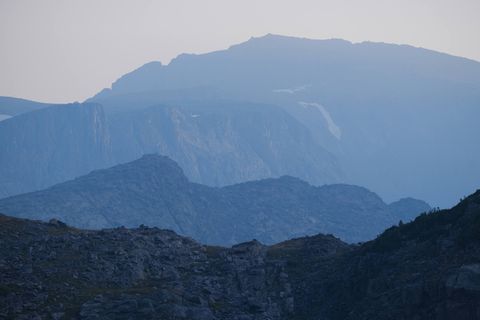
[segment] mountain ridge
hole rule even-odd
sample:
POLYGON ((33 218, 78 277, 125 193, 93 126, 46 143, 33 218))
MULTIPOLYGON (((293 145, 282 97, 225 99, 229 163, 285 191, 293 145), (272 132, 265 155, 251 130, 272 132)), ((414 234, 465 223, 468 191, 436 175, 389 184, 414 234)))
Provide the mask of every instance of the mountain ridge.
MULTIPOLYGON (((480 174, 471 164, 477 156, 464 150, 475 150, 476 142, 473 137, 480 134, 472 119, 477 118, 480 99, 480 63, 466 59, 411 46, 367 42, 355 44, 339 40, 308 40, 291 37, 268 36, 254 39, 217 52, 195 55, 182 55, 145 77, 133 71, 127 77, 118 79, 110 95, 92 99, 110 105, 111 110, 122 104, 115 99, 129 94, 133 97, 131 105, 141 108, 144 97, 160 100, 169 94, 154 95, 155 93, 188 88, 215 88, 217 95, 228 99, 269 103, 284 109, 311 131, 318 143, 336 156, 345 175, 339 182, 361 185, 380 192, 383 198, 389 201, 411 195, 442 207, 449 206, 475 186, 480 174), (325 114, 329 117, 342 132, 340 139, 331 136, 325 114), (469 172, 454 173, 450 164, 460 162, 458 168, 468 168, 469 172), (440 140, 446 143, 447 152, 434 142, 440 140), (446 133, 444 127, 456 128, 446 133), (437 171, 446 172, 443 176, 438 176, 437 171), (435 171, 431 165, 432 161, 436 163, 435 171), (410 157, 415 153, 415 161, 410 157), (309 106, 301 105, 305 101, 309 106)), ((188 89, 184 96, 189 97, 188 89)))
POLYGON ((259 180, 217 188, 190 182, 176 163, 167 157, 151 154, 131 162, 114 166, 108 169, 96 170, 84 176, 54 186, 44 190, 11 197, 0 200, 0 210, 11 215, 46 220, 56 218, 78 227, 95 229, 122 226, 133 227, 142 224, 167 228, 210 244, 230 244, 256 238, 266 243, 273 243, 293 237, 322 232, 334 234, 350 242, 364 241, 372 238, 386 227, 396 223, 401 219, 393 214, 379 196, 363 187, 347 185, 327 185, 315 187, 300 179, 287 176, 275 179, 259 180))
MULTIPOLYGON (((388 202, 408 196, 423 199, 436 206, 448 207, 475 187, 480 177, 480 169, 472 165, 480 156, 476 138, 480 132, 475 120, 480 117, 480 63, 407 46, 372 43, 354 44, 338 40, 309 40, 286 37, 268 36, 243 43, 222 51, 206 54, 181 56, 168 65, 157 63, 148 64, 115 81, 114 88, 88 100, 103 105, 106 125, 116 132, 107 134, 115 141, 114 154, 98 168, 135 159, 145 153, 157 152, 168 155, 180 163, 189 177, 197 182, 220 186, 260 178, 274 177, 286 174, 297 176, 313 184, 334 183, 339 182, 364 186, 379 193, 388 202), (257 113, 248 106, 270 105, 270 110, 257 113), (272 143, 276 144, 270 153, 258 156, 258 150, 264 150, 272 143), (204 109, 209 109, 208 117, 199 116, 204 109), (251 138, 251 129, 257 130, 257 137, 251 138), (275 132, 275 137, 269 136, 269 132, 275 132), (279 129, 288 125, 289 130, 279 129), (124 127, 130 131, 125 135, 124 127), (233 105, 237 108, 223 108, 233 105)), ((40 188, 19 175, 6 181, 0 174, 0 197, 40 188)), ((19 133, 11 131, 3 141, 8 147, 19 133)), ((24 128, 15 116, 7 121, 24 128)), ((23 161, 36 157, 25 152, 23 161)), ((67 179, 77 176, 78 172, 70 172, 67 179)), ((42 136, 42 132, 29 132, 33 136, 42 136)), ((64 163, 74 167, 67 157, 64 163)), ((48 146, 52 141, 38 141, 48 146)))
POLYGON ((309 131, 285 111, 266 104, 230 102, 193 102, 157 104, 140 110, 110 114, 100 103, 92 103, 64 105, 47 108, 17 116, 0 123, 2 152, 0 156, 0 198, 16 194, 37 190, 83 175, 94 169, 99 169, 133 160, 147 153, 159 153, 166 154, 180 163, 191 180, 211 185, 224 185, 259 178, 289 174, 304 178, 309 177, 316 183, 336 182, 342 173, 334 156, 315 142, 309 131), (86 145, 81 141, 90 136, 92 142, 86 145), (29 150, 25 145, 33 145, 29 150))

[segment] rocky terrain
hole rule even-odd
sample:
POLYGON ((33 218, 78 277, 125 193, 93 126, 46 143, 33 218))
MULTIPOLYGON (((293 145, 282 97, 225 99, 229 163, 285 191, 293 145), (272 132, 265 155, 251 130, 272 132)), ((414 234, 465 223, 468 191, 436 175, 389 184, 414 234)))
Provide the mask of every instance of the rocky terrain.
POLYGON ((171 229, 182 235, 191 237, 205 244, 230 245, 255 238, 264 243, 271 244, 292 238, 320 233, 332 234, 348 242, 358 242, 372 239, 386 228, 402 220, 408 221, 405 216, 413 217, 431 208, 420 200, 401 201, 402 205, 394 205, 395 211, 374 193, 362 187, 340 184, 315 187, 297 178, 286 176, 279 178, 254 181, 218 188, 210 187, 190 182, 176 163, 167 157, 156 155, 147 155, 135 161, 94 172, 38 192, 29 193, 0 200, 0 212, 13 216, 47 221, 56 218, 76 227, 91 229, 118 227, 136 227, 142 224, 171 229))
POLYGON ((343 175, 335 157, 318 143, 307 128, 281 108, 264 104, 223 101, 189 103, 183 102, 172 105, 156 103, 140 110, 106 115, 103 105, 92 103, 59 105, 21 114, 0 122, 0 198, 41 189, 84 175, 91 171, 134 160, 147 153, 160 153, 170 157, 183 166, 190 180, 213 186, 219 186, 261 178, 276 177, 287 174, 305 179, 317 184, 338 182, 343 175))
POLYGON ((76 230, 55 219, 47 223, 0 216, 0 317, 19 319, 296 319, 441 319, 471 320, 480 318, 480 190, 449 210, 438 211, 422 215, 409 223, 390 228, 376 239, 361 245, 348 245, 331 236, 320 235, 295 239, 267 247, 255 240, 228 248, 203 245, 170 231, 142 226, 135 229, 118 228, 96 231, 76 230))

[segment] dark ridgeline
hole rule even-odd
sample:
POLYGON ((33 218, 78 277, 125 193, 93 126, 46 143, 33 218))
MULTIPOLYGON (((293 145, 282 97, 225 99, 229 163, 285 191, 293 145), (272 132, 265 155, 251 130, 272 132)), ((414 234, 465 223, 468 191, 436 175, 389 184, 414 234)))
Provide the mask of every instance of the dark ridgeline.
MULTIPOLYGON (((105 89, 88 101, 102 105, 103 116, 86 105, 84 112, 91 114, 79 120, 73 114, 68 119, 73 125, 71 134, 62 126, 67 120, 66 116, 49 111, 48 115, 32 112, 0 122, 0 142, 3 149, 0 153, 0 197, 37 190, 71 179, 95 169, 134 160, 142 155, 154 152, 167 155, 180 164, 191 181, 216 186, 221 186, 255 179, 292 175, 316 185, 341 182, 365 186, 389 201, 410 195, 443 207, 475 188, 480 178, 480 166, 473 165, 480 157, 478 145, 480 109, 480 63, 470 60, 410 46, 367 42, 355 44, 341 40, 314 40, 268 35, 231 47, 227 50, 198 55, 180 55, 167 66, 157 62, 149 63, 115 81, 110 89, 105 89), (81 154, 91 154, 92 148, 78 143, 78 136, 89 136, 103 144, 95 158, 72 157, 69 146, 77 144, 81 154), (37 154, 22 145, 39 145, 37 154), (44 121, 44 125, 30 126, 44 121), (18 165, 11 170, 12 162, 18 165)), ((0 112, 11 103, 0 100, 0 112)))
POLYGON ((406 216, 411 218, 431 208, 425 202, 418 200, 401 200, 402 206, 394 205, 394 210, 374 193, 362 187, 340 184, 315 187, 297 178, 286 176, 279 178, 254 181, 218 188, 190 182, 176 163, 167 157, 156 155, 146 155, 138 160, 106 169, 94 171, 89 174, 41 191, 0 199, 0 212, 24 218, 46 220, 57 218, 75 227, 86 228, 136 227, 141 224, 171 229, 181 234, 208 244, 230 245, 255 238, 264 243, 270 244, 300 236, 322 233, 330 233, 348 242, 369 241, 386 228, 402 220, 407 221, 406 216))
POLYGON ((349 245, 331 236, 320 235, 295 239, 269 246, 253 241, 227 248, 202 245, 188 238, 181 237, 171 231, 145 227, 134 229, 121 228, 98 231, 85 231, 69 227, 55 219, 47 223, 0 216, 0 318, 132 319, 196 319, 200 320, 223 319, 353 319, 445 319, 468 320, 478 319, 480 310, 480 190, 453 208, 419 216, 414 222, 390 228, 375 240, 359 245, 349 245))

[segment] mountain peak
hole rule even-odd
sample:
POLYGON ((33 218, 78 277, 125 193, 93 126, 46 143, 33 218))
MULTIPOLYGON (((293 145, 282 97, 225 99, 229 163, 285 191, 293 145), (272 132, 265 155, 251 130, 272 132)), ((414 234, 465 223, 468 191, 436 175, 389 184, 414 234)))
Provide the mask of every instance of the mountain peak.
POLYGON ((167 156, 163 156, 155 153, 143 155, 141 158, 128 163, 118 165, 110 169, 98 170, 104 172, 110 171, 115 172, 121 172, 135 179, 143 179, 142 176, 147 175, 153 177, 158 177, 164 179, 168 177, 179 179, 180 181, 185 183, 188 181, 182 170, 178 164, 167 156))
POLYGON ((278 46, 307 45, 328 44, 351 45, 351 42, 343 39, 316 39, 284 35, 268 33, 262 36, 256 37, 252 37, 246 41, 229 47, 229 50, 237 48, 250 47, 254 48, 258 46, 278 46))

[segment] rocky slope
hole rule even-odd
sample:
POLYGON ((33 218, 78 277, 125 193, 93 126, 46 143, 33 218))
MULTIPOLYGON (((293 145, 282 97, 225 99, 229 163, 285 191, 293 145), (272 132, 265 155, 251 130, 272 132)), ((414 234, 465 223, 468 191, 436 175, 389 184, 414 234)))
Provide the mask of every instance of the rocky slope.
POLYGON ((242 102, 214 102, 180 103, 172 105, 156 105, 133 112, 125 112, 118 114, 105 114, 102 106, 90 103, 55 106, 17 116, 0 122, 0 198, 31 191, 39 190, 57 183, 69 180, 94 170, 137 159, 144 154, 156 152, 167 155, 183 166, 188 177, 193 181, 215 186, 268 177, 276 177, 287 174, 304 178, 318 184, 338 182, 342 174, 335 157, 316 142, 308 129, 282 109, 268 105, 242 102))
POLYGON ((335 157, 318 143, 315 140, 308 129, 282 109, 271 105, 244 102, 220 101, 187 102, 183 101, 174 104, 150 106, 144 109, 108 115, 112 147, 112 155, 117 164, 134 160, 147 153, 158 153, 168 156, 180 164, 188 178, 192 181, 213 186, 222 186, 257 179, 290 175, 301 178, 315 184, 335 183, 341 180, 342 172, 335 157))
POLYGON ((336 260, 327 272, 318 274, 314 270, 322 265, 321 261, 312 263, 311 256, 296 262, 288 272, 299 275, 294 282, 299 282, 298 289, 294 294, 295 300, 307 302, 301 306, 297 305, 298 319, 463 319, 480 319, 480 189, 453 208, 422 215, 410 223, 390 228, 375 240, 356 248, 345 256, 336 260))
POLYGON ((265 243, 273 243, 296 237, 320 232, 333 234, 349 242, 365 241, 371 239, 387 227, 397 223, 401 219, 375 194, 362 187, 346 185, 329 185, 315 187, 297 178, 285 176, 277 179, 267 179, 218 188, 192 183, 186 177, 178 165, 167 157, 156 155, 147 155, 135 161, 98 171, 41 191, 29 193, 0 200, 0 212, 19 217, 46 220, 56 218, 74 226, 84 228, 135 227, 141 224, 171 229, 183 235, 189 236, 204 243, 229 245, 255 238, 265 243))
POLYGON ((32 319, 257 319, 445 319, 471 320, 480 318, 480 190, 454 208, 421 216, 411 223, 391 228, 375 240, 359 246, 348 245, 331 236, 316 236, 296 239, 270 246, 253 241, 228 248, 205 246, 166 230, 144 227, 133 229, 118 228, 99 231, 85 231, 71 228, 56 220, 45 223, 0 216, 0 316, 5 318, 32 319))
POLYGON ((110 140, 102 107, 96 104, 76 104, 52 106, 40 110, 24 113, 0 122, 0 198, 7 196, 44 188, 89 172, 93 170, 111 165, 110 156, 110 140))

